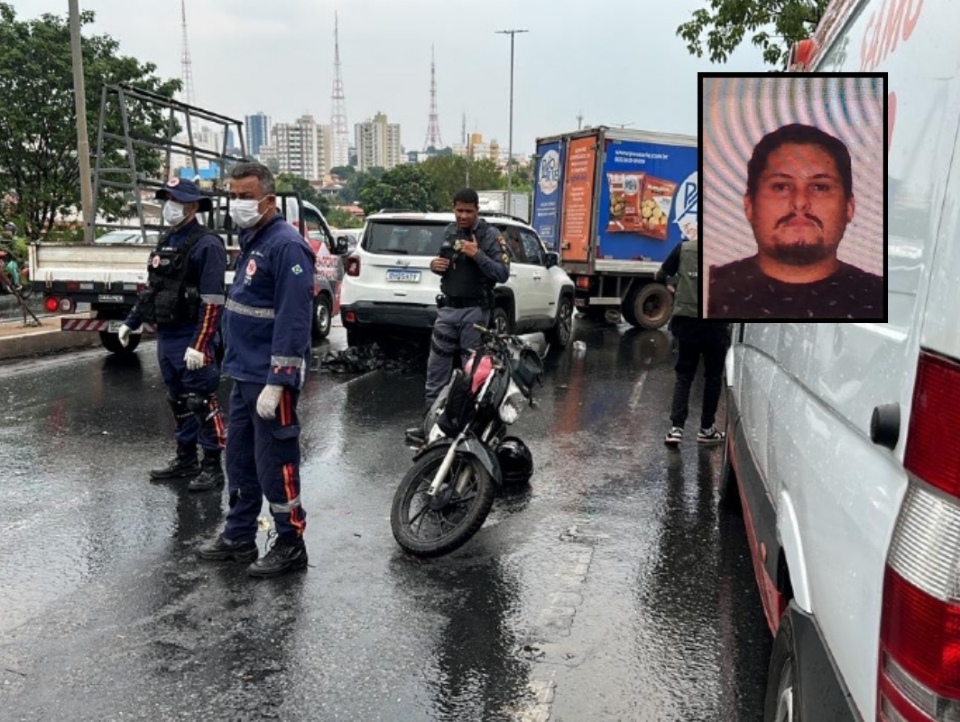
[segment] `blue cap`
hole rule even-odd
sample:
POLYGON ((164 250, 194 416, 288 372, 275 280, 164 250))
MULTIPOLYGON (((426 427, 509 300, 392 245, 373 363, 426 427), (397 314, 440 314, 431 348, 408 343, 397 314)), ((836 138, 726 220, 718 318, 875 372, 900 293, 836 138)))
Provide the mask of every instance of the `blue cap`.
POLYGON ((166 200, 170 199, 180 203, 185 203, 198 202, 200 205, 199 211, 206 211, 212 209, 212 203, 210 198, 202 193, 194 182, 189 180, 173 177, 166 182, 163 188, 156 192, 156 198, 162 200, 166 200))

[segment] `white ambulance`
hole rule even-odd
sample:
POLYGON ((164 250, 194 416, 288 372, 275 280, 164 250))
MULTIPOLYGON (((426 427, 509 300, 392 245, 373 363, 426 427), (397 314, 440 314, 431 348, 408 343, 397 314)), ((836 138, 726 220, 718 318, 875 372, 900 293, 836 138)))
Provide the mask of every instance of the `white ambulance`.
POLYGON ((775 638, 767 683, 766 720, 922 722, 960 720, 960 40, 960 3, 955 0, 848 0, 831 3, 815 37, 804 43, 796 60, 814 72, 888 72, 888 323, 736 324, 727 365, 728 436, 720 499, 741 506, 766 615, 775 638))

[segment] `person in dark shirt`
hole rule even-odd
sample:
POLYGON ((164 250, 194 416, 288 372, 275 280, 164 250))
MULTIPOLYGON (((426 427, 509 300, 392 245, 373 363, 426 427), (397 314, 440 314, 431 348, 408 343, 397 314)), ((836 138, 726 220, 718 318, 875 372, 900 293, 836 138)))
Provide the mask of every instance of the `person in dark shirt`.
POLYGON ((850 153, 842 141, 815 127, 792 123, 768 134, 757 145, 748 164, 747 192, 744 197, 744 210, 757 242, 757 255, 710 269, 707 317, 714 319, 882 319, 884 315, 884 279, 837 259, 837 251, 848 224, 852 221, 855 211, 850 153))

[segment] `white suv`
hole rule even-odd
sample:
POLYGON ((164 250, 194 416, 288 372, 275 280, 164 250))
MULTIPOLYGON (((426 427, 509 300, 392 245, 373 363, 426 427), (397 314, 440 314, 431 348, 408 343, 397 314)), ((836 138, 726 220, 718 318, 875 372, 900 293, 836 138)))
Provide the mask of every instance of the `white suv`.
MULTIPOLYGON (((445 228, 456 220, 452 213, 381 212, 368 217, 360 243, 346 260, 341 295, 341 316, 350 346, 361 344, 389 332, 431 329, 437 315, 436 299, 440 291, 440 277, 429 270, 430 261, 438 255, 445 228)), ((559 255, 547 251, 537 234, 528 224, 511 216, 482 212, 480 217, 503 233, 512 257, 509 281, 495 287, 496 303, 491 322, 499 330, 520 333, 543 330, 552 344, 565 347, 571 338, 574 283, 559 266, 559 255)))

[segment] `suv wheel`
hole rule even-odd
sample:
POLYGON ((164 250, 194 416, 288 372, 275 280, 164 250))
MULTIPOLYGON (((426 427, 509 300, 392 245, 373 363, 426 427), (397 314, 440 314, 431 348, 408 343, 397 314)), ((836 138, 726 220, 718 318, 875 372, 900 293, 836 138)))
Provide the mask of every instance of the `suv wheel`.
POLYGON ((501 334, 508 334, 512 332, 512 324, 505 308, 498 306, 493 311, 491 315, 490 324, 492 329, 501 334))
POLYGON ((553 327, 547 334, 547 339, 550 344, 555 345, 561 348, 565 348, 569 343, 572 335, 573 309, 572 299, 568 296, 564 296, 560 298, 558 307, 556 320, 553 327))

